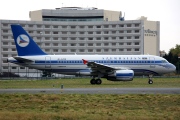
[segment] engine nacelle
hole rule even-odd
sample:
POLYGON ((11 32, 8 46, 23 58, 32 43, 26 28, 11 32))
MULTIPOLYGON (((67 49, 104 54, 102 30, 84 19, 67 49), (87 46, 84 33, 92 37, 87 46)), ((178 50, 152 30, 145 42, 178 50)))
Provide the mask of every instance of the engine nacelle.
POLYGON ((109 75, 108 74, 107 80, 114 81, 132 81, 134 76, 134 71, 132 70, 118 70, 114 71, 114 73, 109 75))

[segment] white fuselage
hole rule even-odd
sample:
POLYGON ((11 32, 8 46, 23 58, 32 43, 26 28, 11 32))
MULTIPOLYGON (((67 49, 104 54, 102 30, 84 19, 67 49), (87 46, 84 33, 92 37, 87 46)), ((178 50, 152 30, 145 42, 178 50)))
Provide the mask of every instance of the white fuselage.
POLYGON ((91 72, 91 70, 87 65, 83 64, 82 58, 86 60, 91 61, 105 65, 111 66, 117 68, 126 68, 131 69, 134 71, 135 75, 151 75, 149 74, 159 75, 167 73, 172 72, 176 69, 175 68, 172 64, 168 62, 163 58, 157 56, 149 55, 41 55, 37 56, 19 56, 19 57, 31 60, 34 62, 26 62, 22 63, 18 61, 12 57, 8 59, 9 62, 24 66, 33 68, 35 69, 44 70, 55 73, 71 75, 75 75, 79 74, 86 75, 91 72))

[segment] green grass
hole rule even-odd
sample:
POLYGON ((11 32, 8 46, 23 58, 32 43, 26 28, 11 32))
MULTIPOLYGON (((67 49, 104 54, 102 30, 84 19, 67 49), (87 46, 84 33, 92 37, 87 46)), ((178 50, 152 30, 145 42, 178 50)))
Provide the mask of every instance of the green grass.
POLYGON ((160 120, 158 119, 180 120, 180 113, 179 115, 180 108, 180 95, 158 95, 160 94, 152 95, 145 95, 147 94, 141 95, 112 95, 108 94, 104 95, 96 94, 97 95, 83 94, 58 94, 60 95, 54 94, 0 94, 0 120, 62 120, 112 120, 123 119, 135 120, 144 119, 155 119, 160 120))
POLYGON ((107 81, 106 79, 102 79, 102 84, 100 85, 91 85, 90 82, 90 78, 85 78, 87 79, 81 78, 77 78, 75 79, 61 79, 43 80, 12 80, 0 80, 0 89, 13 88, 54 88, 60 88, 60 87, 63 83, 65 89, 66 88, 83 88, 102 87, 117 87, 115 88, 122 87, 180 87, 180 79, 178 78, 154 78, 154 83, 151 85, 148 84, 148 78, 136 78, 132 81, 124 82, 120 81, 116 82, 112 81, 107 81))

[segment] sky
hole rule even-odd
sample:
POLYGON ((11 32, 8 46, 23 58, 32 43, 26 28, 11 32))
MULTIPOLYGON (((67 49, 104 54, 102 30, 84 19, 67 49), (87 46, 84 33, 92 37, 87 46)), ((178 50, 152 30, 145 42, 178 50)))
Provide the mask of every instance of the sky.
POLYGON ((144 16, 148 18, 148 20, 155 21, 160 21, 160 50, 164 50, 167 52, 177 44, 180 44, 180 0, 111 0, 59 0, 1 0, 0 5, 0 19, 15 20, 30 20, 29 17, 29 11, 39 10, 44 9, 53 9, 63 7, 97 7, 98 9, 102 9, 116 11, 120 11, 125 12, 125 20, 134 20, 141 16, 144 16))

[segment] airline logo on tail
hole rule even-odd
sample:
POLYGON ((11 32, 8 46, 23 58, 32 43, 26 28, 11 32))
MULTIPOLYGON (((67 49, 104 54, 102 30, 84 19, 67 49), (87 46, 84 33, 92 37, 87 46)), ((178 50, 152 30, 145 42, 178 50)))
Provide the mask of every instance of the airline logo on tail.
POLYGON ((17 39, 17 44, 21 47, 26 47, 29 43, 29 37, 27 35, 23 34, 22 34, 18 36, 17 39))

